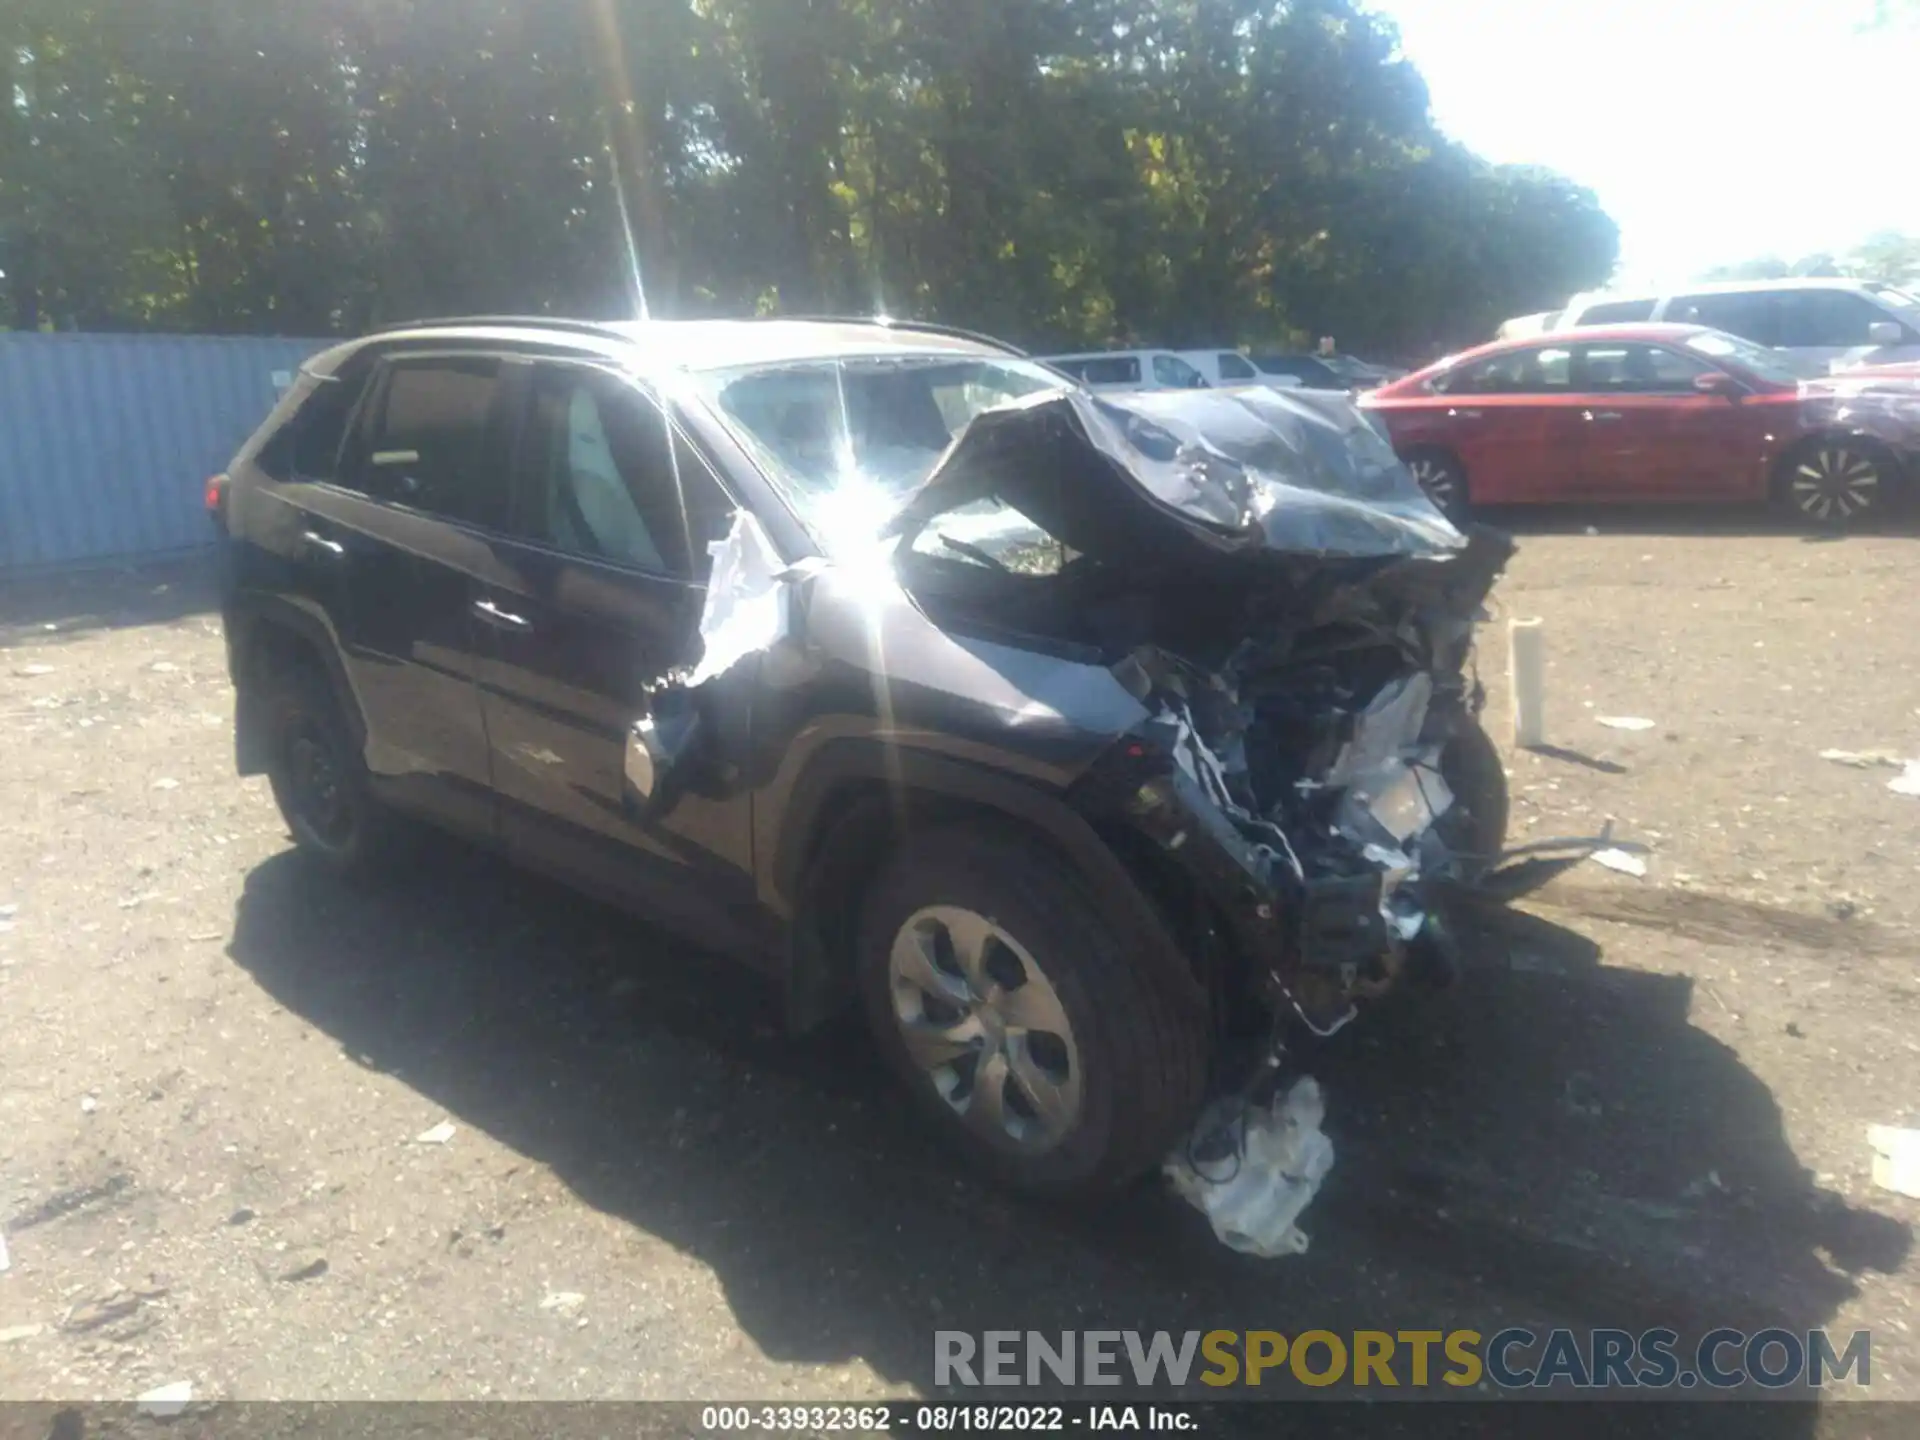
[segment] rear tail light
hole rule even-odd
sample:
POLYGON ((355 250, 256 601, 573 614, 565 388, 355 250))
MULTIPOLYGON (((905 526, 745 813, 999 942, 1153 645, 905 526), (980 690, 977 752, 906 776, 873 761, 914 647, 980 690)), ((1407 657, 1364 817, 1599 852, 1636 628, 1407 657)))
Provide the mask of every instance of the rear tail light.
POLYGON ((210 518, 217 520, 223 518, 229 480, 227 475, 223 473, 212 476, 208 479, 205 486, 204 497, 205 508, 210 518))

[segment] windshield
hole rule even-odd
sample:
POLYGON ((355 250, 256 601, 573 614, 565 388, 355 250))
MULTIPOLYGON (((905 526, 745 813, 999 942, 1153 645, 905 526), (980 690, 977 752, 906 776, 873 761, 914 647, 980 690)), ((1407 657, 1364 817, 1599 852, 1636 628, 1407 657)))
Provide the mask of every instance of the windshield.
POLYGON ((1785 353, 1723 332, 1711 331, 1688 338, 1686 345, 1711 359, 1730 361, 1769 381, 1788 385, 1824 372, 1824 364, 1801 361, 1785 353))
POLYGON ((1047 366, 1011 358, 956 358, 942 355, 817 361, 716 371, 697 378, 714 404, 785 492, 808 527, 830 551, 841 552, 871 538, 932 471, 954 439, 981 411, 1038 391, 1069 389, 1071 382, 1047 366))

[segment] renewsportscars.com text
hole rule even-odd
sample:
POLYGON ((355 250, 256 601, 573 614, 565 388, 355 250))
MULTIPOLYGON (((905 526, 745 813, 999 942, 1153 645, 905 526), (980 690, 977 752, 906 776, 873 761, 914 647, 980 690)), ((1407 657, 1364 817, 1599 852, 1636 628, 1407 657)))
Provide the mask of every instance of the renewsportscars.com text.
POLYGON ((1506 1390, 1777 1389, 1871 1384, 1871 1332, 1855 1330, 1839 1345, 1824 1331, 1714 1329, 1687 1346, 1675 1330, 1557 1329, 1543 1333, 1508 1327, 1488 1334, 1473 1330, 1241 1331, 937 1331, 934 1337, 934 1384, 941 1387, 1114 1386, 1179 1389, 1195 1382, 1215 1388, 1296 1386, 1383 1389, 1472 1388, 1488 1384, 1506 1390))

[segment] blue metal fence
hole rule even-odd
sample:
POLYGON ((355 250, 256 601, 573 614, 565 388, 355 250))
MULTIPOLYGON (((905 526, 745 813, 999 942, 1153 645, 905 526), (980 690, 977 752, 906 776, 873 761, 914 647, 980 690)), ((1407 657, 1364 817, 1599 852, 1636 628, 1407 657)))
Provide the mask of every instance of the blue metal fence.
POLYGON ((304 360, 334 341, 246 337, 0 333, 0 571, 163 554, 207 545, 212 537, 203 507, 204 481, 220 470, 277 401, 278 390, 304 360))

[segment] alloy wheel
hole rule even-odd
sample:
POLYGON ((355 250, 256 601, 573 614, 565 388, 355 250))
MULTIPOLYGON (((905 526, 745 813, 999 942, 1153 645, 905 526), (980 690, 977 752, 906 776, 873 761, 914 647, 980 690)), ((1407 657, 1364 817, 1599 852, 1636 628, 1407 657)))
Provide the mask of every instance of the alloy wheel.
POLYGON ((1407 463, 1410 473, 1433 504, 1444 512, 1451 514, 1460 499, 1457 477, 1449 465, 1430 457, 1418 457, 1407 463))
POLYGON ((1790 477, 1789 492, 1794 506, 1807 517, 1820 522, 1849 521, 1874 508, 1881 497, 1881 469, 1871 454, 1838 442, 1820 446, 1798 461, 1790 477))
POLYGON ((1030 1152, 1050 1150, 1071 1131, 1083 1104, 1081 1063, 1070 1020, 1052 983, 1022 944, 990 919, 961 907, 935 906, 916 912, 898 931, 888 957, 893 1014, 908 1053, 961 1121, 988 1141, 1030 1152))

